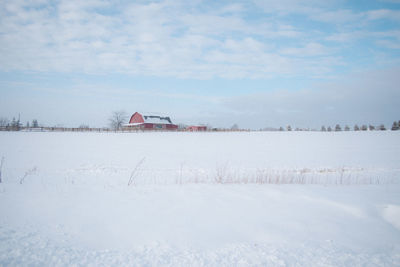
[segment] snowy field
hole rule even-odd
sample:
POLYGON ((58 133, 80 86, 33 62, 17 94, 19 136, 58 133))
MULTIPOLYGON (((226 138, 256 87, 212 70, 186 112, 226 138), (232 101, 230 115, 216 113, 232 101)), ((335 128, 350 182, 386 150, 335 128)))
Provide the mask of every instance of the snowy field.
POLYGON ((0 157, 4 157, 0 190, 0 266, 63 266, 67 265, 100 266, 120 265, 139 266, 393 266, 400 266, 400 132, 341 132, 337 133, 303 132, 157 133, 78 133, 0 132, 0 157))

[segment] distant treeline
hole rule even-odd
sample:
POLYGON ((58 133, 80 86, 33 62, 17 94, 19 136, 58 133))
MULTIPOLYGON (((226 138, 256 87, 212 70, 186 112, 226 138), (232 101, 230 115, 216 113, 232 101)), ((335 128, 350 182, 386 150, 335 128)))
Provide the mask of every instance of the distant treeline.
MULTIPOLYGON (((0 117, 0 131, 58 131, 62 132, 66 131, 71 132, 116 132, 114 131, 123 132, 133 132, 142 131, 144 130, 133 129, 129 130, 125 129, 107 128, 109 127, 96 128, 90 127, 86 124, 82 124, 78 127, 69 127, 55 126, 51 127, 42 125, 35 119, 31 122, 27 122, 24 126, 18 117, 18 119, 13 118, 10 122, 7 118, 0 117)), ((342 128, 341 124, 336 124, 334 127, 322 125, 320 129, 300 128, 293 128, 289 125, 285 127, 275 128, 264 128, 259 131, 314 131, 329 132, 352 131, 384 131, 388 130, 384 124, 381 124, 377 126, 364 124, 360 125, 356 124, 352 127, 346 125, 342 128)), ((219 132, 238 131, 252 131, 249 129, 242 129, 235 123, 231 128, 215 128, 207 125, 207 131, 219 132)), ((400 120, 398 121, 394 121, 389 130, 396 131, 400 129, 400 120)), ((187 131, 187 127, 181 123, 176 131, 187 131)), ((154 129, 153 131, 165 131, 163 130, 158 130, 154 129)))
MULTIPOLYGON (((386 131, 387 129, 385 125, 383 124, 376 126, 370 124, 368 125, 364 124, 360 125, 356 124, 352 127, 345 125, 342 129, 342 125, 336 124, 335 127, 327 126, 326 128, 323 124, 319 130, 315 129, 305 128, 293 128, 289 125, 284 128, 285 127, 280 127, 279 129, 273 128, 265 128, 260 130, 267 131, 312 131, 331 132, 336 131, 334 132, 347 131, 376 131, 374 130, 381 131, 386 131)), ((395 131, 400 129, 400 120, 398 121, 394 121, 390 130, 395 131)))

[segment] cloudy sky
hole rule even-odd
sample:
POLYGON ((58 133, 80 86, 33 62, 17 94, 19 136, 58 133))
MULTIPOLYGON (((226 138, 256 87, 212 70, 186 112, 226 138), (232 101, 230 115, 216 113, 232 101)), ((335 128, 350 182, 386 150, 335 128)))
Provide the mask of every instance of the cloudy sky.
POLYGON ((400 119, 400 0, 323 0, 299 0, 197 1, 164 0, 156 1, 98 0, 76 1, 16 0, 0 1, 0 117, 16 118, 20 112, 22 122, 35 119, 46 125, 77 126, 84 123, 94 127, 106 126, 112 110, 124 110, 130 114, 137 111, 170 115, 174 122, 191 124, 206 123, 220 127, 229 127, 235 123, 244 128, 258 128, 286 126, 319 128, 323 125, 366 123, 391 125, 392 121, 400 119))

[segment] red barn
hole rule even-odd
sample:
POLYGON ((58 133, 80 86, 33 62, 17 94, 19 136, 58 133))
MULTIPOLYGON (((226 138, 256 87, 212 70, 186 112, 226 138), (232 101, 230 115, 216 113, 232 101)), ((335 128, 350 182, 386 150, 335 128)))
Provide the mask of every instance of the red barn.
POLYGON ((205 131, 207 130, 207 126, 190 126, 185 129, 188 131, 205 131))
POLYGON ((137 112, 135 112, 131 117, 129 123, 125 125, 125 129, 131 129, 152 130, 175 130, 179 127, 178 126, 172 123, 171 119, 168 117, 164 117, 152 115, 143 115, 137 112))

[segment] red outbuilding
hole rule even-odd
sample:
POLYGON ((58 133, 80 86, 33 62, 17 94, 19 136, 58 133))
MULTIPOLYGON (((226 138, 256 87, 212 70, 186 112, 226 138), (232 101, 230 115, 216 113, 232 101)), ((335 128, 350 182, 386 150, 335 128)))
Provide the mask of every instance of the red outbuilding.
POLYGON ((207 126, 203 126, 202 125, 198 126, 190 126, 185 129, 188 131, 205 131, 207 130, 207 126))
POLYGON ((153 115, 143 115, 137 112, 135 112, 131 117, 129 123, 125 125, 124 124, 125 129, 130 130, 136 129, 147 130, 177 130, 178 126, 172 123, 171 119, 169 117, 165 117, 153 115))

